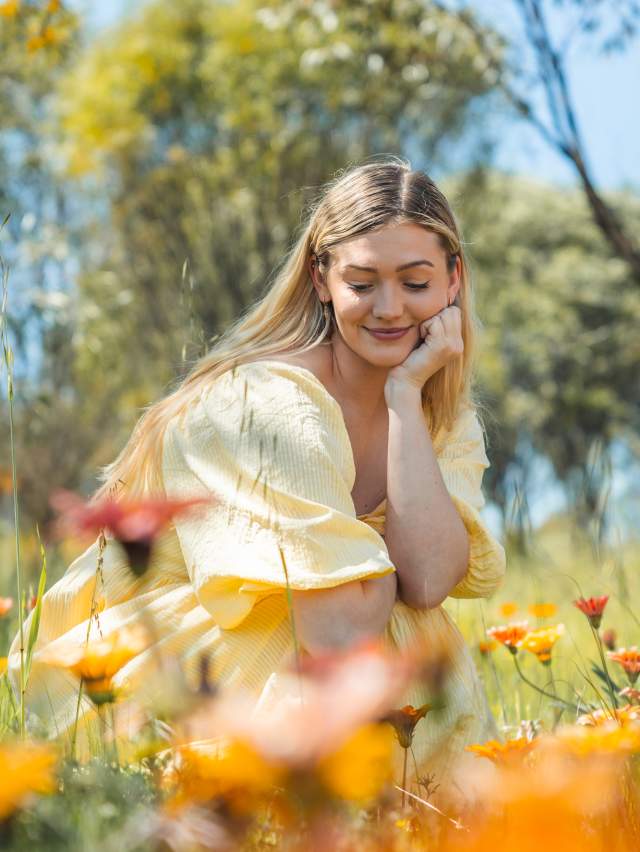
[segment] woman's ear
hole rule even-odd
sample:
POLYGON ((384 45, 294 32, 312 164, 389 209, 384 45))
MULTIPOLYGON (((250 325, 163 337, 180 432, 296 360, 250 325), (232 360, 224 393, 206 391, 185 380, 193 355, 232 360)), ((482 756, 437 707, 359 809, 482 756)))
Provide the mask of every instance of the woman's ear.
POLYGON ((307 263, 310 277, 316 291, 321 300, 329 295, 328 289, 324 281, 323 276, 319 268, 319 264, 318 257, 315 253, 311 253, 307 263))
POLYGON ((450 305, 454 304, 456 298, 460 288, 461 284, 462 264, 460 256, 456 254, 455 259, 455 265, 453 269, 449 274, 449 282, 447 292, 448 304, 450 305))

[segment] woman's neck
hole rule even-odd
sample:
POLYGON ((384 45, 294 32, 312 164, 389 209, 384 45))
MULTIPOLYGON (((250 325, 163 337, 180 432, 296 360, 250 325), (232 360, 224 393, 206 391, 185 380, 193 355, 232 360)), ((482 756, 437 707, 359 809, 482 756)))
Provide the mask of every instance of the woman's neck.
POLYGON ((343 408, 364 419, 374 421, 387 412, 384 390, 389 368, 385 367, 377 367, 365 361, 346 346, 342 338, 334 333, 328 349, 329 374, 328 379, 331 383, 333 395, 337 398, 343 408))

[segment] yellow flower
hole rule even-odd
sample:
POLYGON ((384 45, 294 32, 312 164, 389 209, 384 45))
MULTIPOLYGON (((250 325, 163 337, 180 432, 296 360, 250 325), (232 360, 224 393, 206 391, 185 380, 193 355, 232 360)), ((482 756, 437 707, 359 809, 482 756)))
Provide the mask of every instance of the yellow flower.
POLYGON ((20 6, 20 0, 6 0, 6 2, 0 4, 0 16, 8 19, 16 16, 19 10, 20 6))
POLYGON ((551 618, 557 613, 557 606, 553 603, 536 603, 538 604, 533 604, 528 607, 528 612, 533 616, 537 618, 551 618))
POLYGON ((491 760, 494 764, 501 765, 512 764, 520 760, 533 749, 535 742, 524 737, 520 737, 512 740, 508 740, 503 743, 493 740, 491 740, 483 744, 475 744, 466 746, 465 750, 472 752, 478 757, 483 757, 491 760))
POLYGON ((4 674, 7 670, 8 662, 8 658, 6 657, 0 657, 0 675, 4 674))
POLYGON ((55 790, 55 779, 54 770, 57 759, 56 752, 49 746, 27 743, 11 743, 0 746, 0 820, 4 820, 23 804, 31 793, 49 793, 55 790))
POLYGON ((104 639, 89 641, 73 648, 61 649, 50 655, 41 657, 42 662, 68 669, 81 679, 87 693, 95 704, 110 703, 116 700, 117 695, 112 686, 112 679, 124 666, 147 646, 148 640, 146 633, 140 628, 125 628, 115 631, 104 639))
POLYGON ((522 640, 521 645, 523 649, 528 650, 536 655, 539 661, 545 665, 550 665, 551 661, 551 652, 553 647, 556 642, 564 633, 564 624, 558 624, 558 625, 529 632, 522 640))
POLYGON ((500 605, 499 610, 501 617, 505 618, 509 618, 515 614, 518 610, 518 605, 514 602, 506 602, 500 605))
POLYGON ((392 761, 394 738, 394 730, 387 725, 372 723, 362 727, 351 736, 344 745, 322 760, 318 766, 318 774, 325 786, 337 796, 363 805, 377 797, 387 782, 391 781, 393 769, 392 761))
POLYGON ((255 749, 239 740, 221 738, 216 741, 212 740, 187 744, 176 748, 176 763, 165 777, 164 782, 175 789, 175 793, 169 804, 170 808, 178 807, 186 803, 207 802, 223 796, 236 810, 250 809, 255 803, 255 797, 270 792, 283 777, 284 769, 262 757, 255 749))

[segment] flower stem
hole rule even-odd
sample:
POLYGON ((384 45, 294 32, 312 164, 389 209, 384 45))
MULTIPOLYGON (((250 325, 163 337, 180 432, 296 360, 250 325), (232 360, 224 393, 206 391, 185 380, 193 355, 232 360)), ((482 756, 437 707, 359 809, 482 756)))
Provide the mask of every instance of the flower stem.
POLYGON ((402 793, 401 806, 404 810, 405 804, 405 799, 406 783, 407 771, 408 753, 408 749, 404 747, 403 773, 402 778, 402 793))
POLYGON ((605 655, 604 654, 601 637, 598 632, 590 622, 589 623, 590 627, 597 645, 599 653, 606 679, 609 694, 612 704, 612 712, 617 708, 618 704, 613 688, 612 682, 609 673, 605 655))
POLYGON ((553 700, 561 703, 566 707, 574 712, 577 712, 577 707, 572 703, 558 697, 558 696, 546 691, 525 676, 520 667, 516 655, 512 655, 515 666, 521 679, 532 688, 541 694, 553 700))

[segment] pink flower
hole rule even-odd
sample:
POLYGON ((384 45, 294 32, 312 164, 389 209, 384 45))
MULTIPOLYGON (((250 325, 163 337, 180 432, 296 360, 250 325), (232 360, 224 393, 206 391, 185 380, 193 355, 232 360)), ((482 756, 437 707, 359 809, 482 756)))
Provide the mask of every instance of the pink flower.
POLYGON ((141 576, 148 568, 153 543, 164 528, 173 518, 210 502, 214 499, 201 497, 183 500, 152 498, 137 500, 102 500, 95 503, 87 503, 71 491, 59 490, 52 495, 49 502, 61 515, 56 525, 58 533, 87 534, 97 535, 107 528, 126 551, 131 569, 136 575, 141 576))

